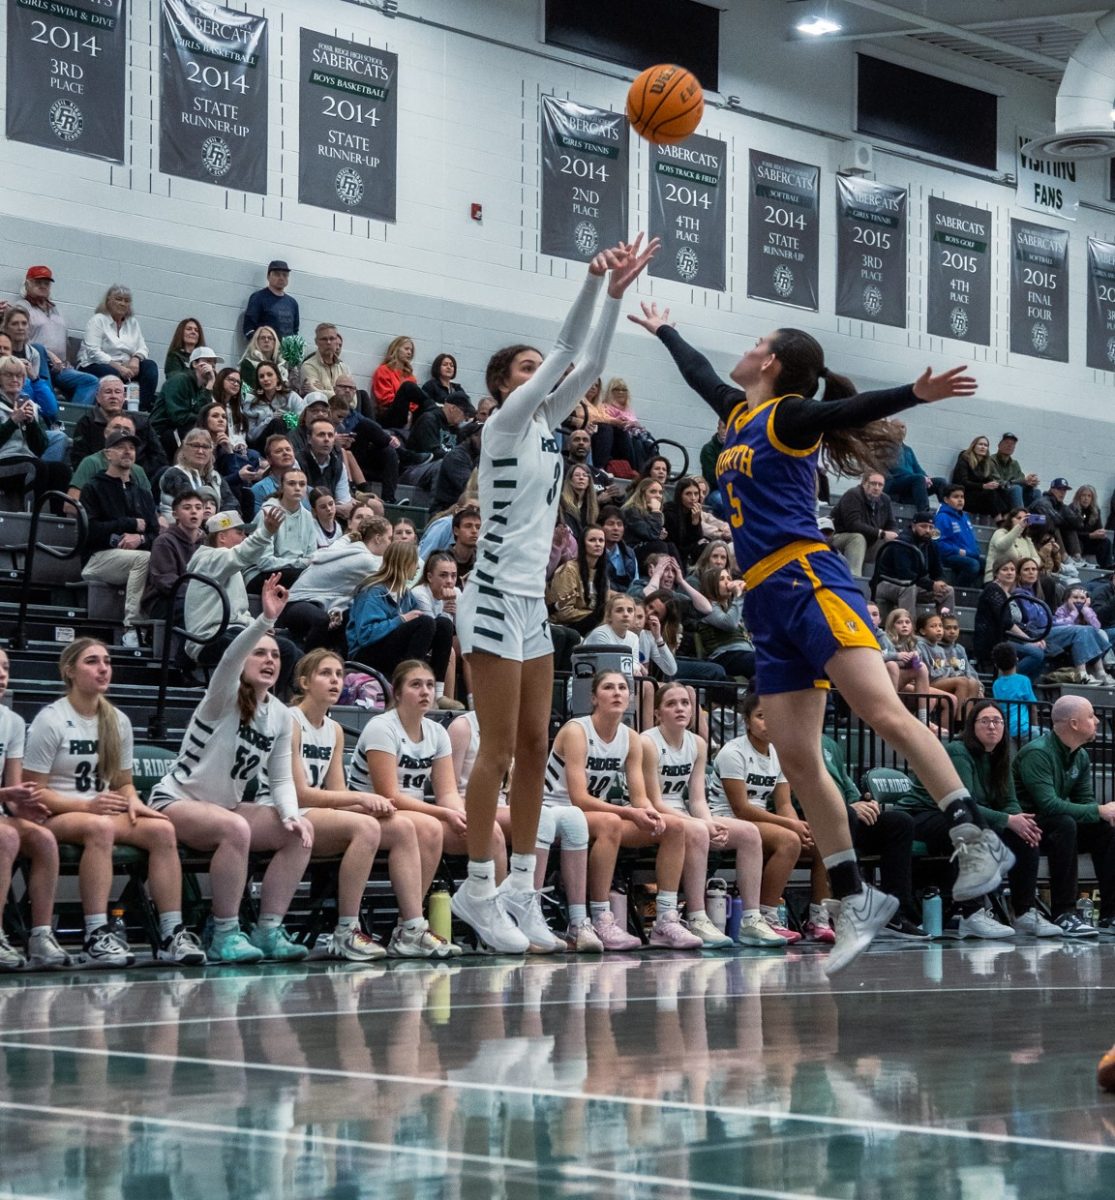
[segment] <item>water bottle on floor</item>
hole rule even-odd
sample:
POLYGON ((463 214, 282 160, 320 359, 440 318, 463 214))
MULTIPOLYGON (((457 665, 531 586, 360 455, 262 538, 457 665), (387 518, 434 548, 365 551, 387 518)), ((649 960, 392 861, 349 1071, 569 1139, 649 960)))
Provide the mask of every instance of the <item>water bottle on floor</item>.
POLYGON ((1094 925, 1094 920, 1095 914, 1093 901, 1090 893, 1082 893, 1077 903, 1077 916, 1088 925, 1094 925))
POLYGON ((452 917, 449 891, 442 887, 438 890, 431 891, 428 900, 428 921, 430 929, 434 934, 448 942, 452 942, 452 917))
POLYGON ((743 903, 739 896, 732 896, 725 931, 734 941, 738 939, 739 932, 742 919, 743 903))
POLYGON ((940 891, 936 888, 927 888, 923 895, 922 906, 922 926, 930 937, 937 938, 941 937, 943 925, 943 909, 940 891))
POLYGON ((110 930, 120 941, 126 945, 128 941, 125 917, 125 908, 121 906, 117 906, 110 909, 109 926, 110 930))
POLYGON ((717 877, 708 879, 705 901, 705 908, 708 918, 716 928, 722 932, 726 929, 728 906, 727 885, 726 881, 717 877))

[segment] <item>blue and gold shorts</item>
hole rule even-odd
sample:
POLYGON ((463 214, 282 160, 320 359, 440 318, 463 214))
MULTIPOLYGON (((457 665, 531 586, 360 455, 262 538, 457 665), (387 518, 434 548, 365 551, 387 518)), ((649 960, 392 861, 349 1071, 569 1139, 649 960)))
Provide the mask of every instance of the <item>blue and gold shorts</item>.
POLYGON ((756 655, 756 686, 760 695, 829 687, 824 667, 837 650, 847 648, 880 649, 861 592, 852 579, 844 558, 824 543, 800 540, 768 556, 746 572, 745 615, 753 638, 756 655))

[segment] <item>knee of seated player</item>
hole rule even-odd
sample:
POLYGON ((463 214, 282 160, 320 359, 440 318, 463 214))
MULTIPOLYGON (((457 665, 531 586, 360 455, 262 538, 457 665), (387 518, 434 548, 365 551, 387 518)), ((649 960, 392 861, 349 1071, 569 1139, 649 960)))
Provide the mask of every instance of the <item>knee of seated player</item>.
POLYGON ((708 827, 703 821, 686 820, 681 822, 685 842, 687 849, 708 852, 710 838, 708 827))
POLYGON ((145 819, 138 822, 132 829, 140 832, 143 839, 143 844, 148 851, 175 851, 177 847, 177 838, 174 826, 168 821, 145 819))
POLYGON ((416 834, 419 847, 427 853, 441 854, 444 837, 444 824, 435 818, 426 814, 413 811, 409 811, 404 814, 405 818, 411 821, 416 834))
POLYGON ((226 810, 220 810, 221 816, 215 819, 212 833, 219 847, 233 851, 246 857, 250 851, 251 841, 251 826, 243 816, 226 810))
POLYGON ((604 842, 618 846, 620 840, 622 836, 624 822, 617 814, 595 812, 591 814, 585 814, 590 835, 594 842, 604 842))
POLYGON ((583 812, 577 808, 571 807, 563 811, 563 817, 558 823, 557 827, 560 834, 563 849, 574 852, 587 850, 589 842, 589 830, 587 821, 583 812))
POLYGON ((81 826, 81 843, 87 849, 94 849, 111 851, 115 841, 115 825, 112 817, 89 814, 84 817, 81 826))
POLYGON ((413 822, 403 813, 395 812, 390 815, 376 819, 380 829, 380 844, 386 848, 391 850, 410 847, 416 850, 418 845, 418 835, 413 822))
POLYGON ((789 859, 795 862, 802 856, 802 844, 800 838, 793 830, 775 826, 767 840, 767 844, 773 853, 781 858, 789 859))
POLYGON ((57 841, 49 831, 41 826, 27 823, 20 831, 19 845, 23 853, 34 862, 57 862, 58 858, 57 841))
POLYGON ((0 861, 6 861, 10 864, 19 852, 21 839, 19 833, 15 827, 4 823, 0 823, 0 861))
MULTIPOLYGON (((383 831, 379 821, 368 815, 353 813, 349 814, 352 818, 346 831, 349 835, 349 845, 373 854, 379 849, 383 835, 383 831)), ((315 840, 317 832, 315 828, 315 840)))

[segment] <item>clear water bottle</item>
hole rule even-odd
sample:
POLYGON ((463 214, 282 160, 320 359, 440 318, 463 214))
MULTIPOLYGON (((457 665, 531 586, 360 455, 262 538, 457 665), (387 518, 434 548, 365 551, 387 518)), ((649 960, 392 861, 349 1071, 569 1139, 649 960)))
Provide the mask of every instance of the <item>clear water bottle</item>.
POLYGON ((777 919, 779 927, 783 929, 789 928, 789 920, 788 907, 784 899, 781 899, 777 907, 777 919))
POLYGON ((928 935, 934 938, 942 937, 943 921, 943 910, 942 899, 939 889, 930 887, 924 892, 922 902, 922 925, 928 935))
POLYGON ((728 906, 727 885, 726 881, 717 877, 708 879, 705 898, 705 909, 709 920, 722 932, 726 929, 728 906))
POLYGON ((108 925, 111 931, 120 941, 126 945, 128 941, 125 914, 125 908, 121 906, 111 907, 108 925))
POLYGON ((139 407, 140 397, 140 391, 138 383, 131 382, 125 385, 126 408, 130 411, 137 411, 139 407))
POLYGON ((1077 903, 1076 908, 1078 917, 1088 925, 1094 925, 1094 918, 1095 914, 1093 901, 1090 893, 1082 893, 1077 903))

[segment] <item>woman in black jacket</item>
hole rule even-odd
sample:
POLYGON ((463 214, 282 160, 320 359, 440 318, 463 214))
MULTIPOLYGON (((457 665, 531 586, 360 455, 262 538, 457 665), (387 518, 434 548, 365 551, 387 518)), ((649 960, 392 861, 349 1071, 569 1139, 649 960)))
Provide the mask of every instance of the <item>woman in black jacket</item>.
POLYGON ((469 396, 455 380, 457 372, 457 364, 454 357, 447 353, 440 353, 435 358, 431 366, 430 378, 422 385, 422 390, 439 405, 453 403, 462 409, 466 416, 471 416, 474 410, 469 396))
POLYGON ((1017 580, 1017 568, 1012 560, 1000 564, 992 581, 985 586, 978 600, 974 626, 974 647, 976 660, 985 667, 990 665, 993 648, 1000 642, 1010 641, 1017 653, 1019 670, 1034 681, 1042 674, 1045 656, 1043 644, 1027 642, 1025 632, 1021 626, 1022 612, 1011 598, 1017 580))
POLYGON ((951 483, 963 485, 965 494, 965 507, 968 512, 995 516, 1010 509, 1010 500, 1007 490, 1000 481, 992 477, 990 471, 989 439, 981 434, 971 442, 968 448, 959 454, 952 473, 951 483))
POLYGON ((674 499, 664 505, 665 534, 678 550, 680 561, 687 568, 695 562, 709 540, 703 533, 701 490, 696 478, 689 476, 679 480, 675 489, 674 499))

